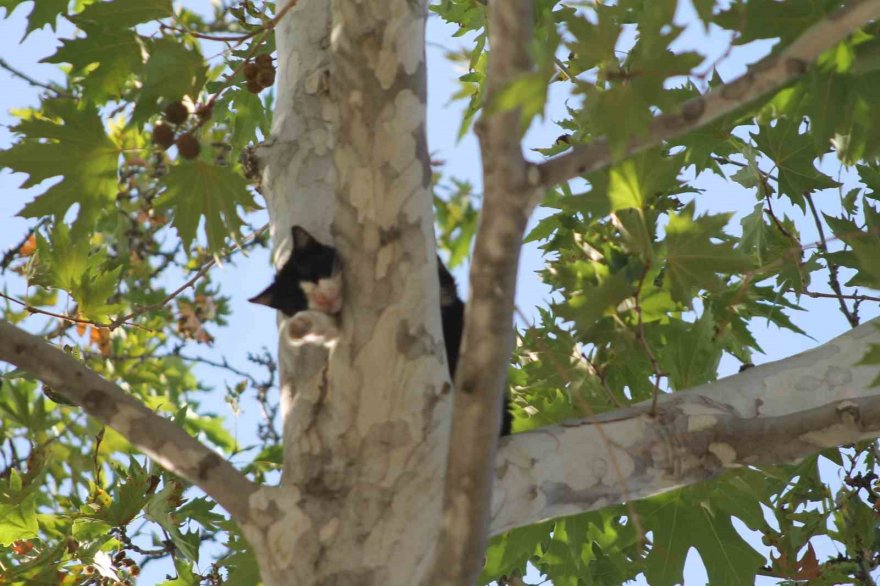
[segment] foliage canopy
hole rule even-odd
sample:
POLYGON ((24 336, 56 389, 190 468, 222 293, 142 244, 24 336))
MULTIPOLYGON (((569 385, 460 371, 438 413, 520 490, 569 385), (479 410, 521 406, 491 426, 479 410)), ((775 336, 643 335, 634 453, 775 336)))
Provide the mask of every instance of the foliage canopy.
MULTIPOLYGON (((805 334, 792 318, 805 297, 822 297, 853 326, 880 301, 863 290, 880 286, 880 24, 871 24, 824 53, 797 82, 728 116, 636 156, 624 156, 652 119, 726 82, 716 70, 740 48, 758 40, 778 53, 840 5, 839 0, 692 0, 694 24, 681 21, 690 3, 673 0, 620 0, 613 4, 534 1, 534 37, 528 41, 535 68, 507 87, 493 103, 486 104, 486 3, 478 0, 440 0, 430 8, 464 40, 447 54, 464 68, 455 97, 466 102, 459 134, 466 135, 483 110, 521 108, 523 131, 531 124, 558 125, 558 140, 534 146, 536 160, 606 137, 616 158, 612 165, 549 191, 528 241, 538 241, 547 261, 540 277, 554 293, 534 324, 522 325, 509 377, 518 431, 606 411, 716 379, 723 356, 748 366, 762 350, 755 333, 761 323, 805 334), (705 205, 717 194, 703 186, 711 174, 715 185, 736 184, 754 200, 705 205), (681 45, 700 29, 727 44, 717 59, 681 45)), ((270 352, 251 352, 246 372, 210 355, 211 331, 224 326, 235 291, 222 291, 208 269, 248 249, 267 245, 255 187, 248 182, 241 155, 270 133, 274 68, 256 67, 258 56, 273 54, 272 29, 287 5, 247 0, 203 15, 171 0, 0 0, 7 15, 28 12, 25 36, 39 29, 76 31, 43 60, 63 67, 65 83, 45 85, 40 103, 16 111, 15 142, 0 153, 0 165, 24 176, 22 187, 39 186, 39 194, 19 211, 32 225, 0 265, 10 276, 3 318, 36 331, 234 460, 257 481, 274 480, 280 461, 274 361, 270 352), (253 445, 239 446, 193 374, 194 364, 214 366, 227 374, 226 402, 259 404, 265 416, 253 445)), ((875 529, 878 501, 875 446, 865 445, 825 454, 844 482, 823 484, 817 457, 788 468, 739 470, 721 479, 638 502, 512 531, 492 541, 482 580, 523 574, 529 562, 556 585, 621 584, 640 575, 656 586, 679 584, 689 550, 700 554, 712 584, 746 584, 760 574, 795 583, 828 584, 864 580, 880 562, 880 536, 875 529)), ((166 585, 256 582, 256 564, 236 528, 205 498, 137 453, 118 433, 101 427, 23 372, 6 370, 0 393, 0 584, 78 584, 131 582, 148 559, 172 560, 166 585)), ((472 184, 453 169, 436 168, 435 205, 439 243, 454 266, 467 260, 481 201, 472 184)))

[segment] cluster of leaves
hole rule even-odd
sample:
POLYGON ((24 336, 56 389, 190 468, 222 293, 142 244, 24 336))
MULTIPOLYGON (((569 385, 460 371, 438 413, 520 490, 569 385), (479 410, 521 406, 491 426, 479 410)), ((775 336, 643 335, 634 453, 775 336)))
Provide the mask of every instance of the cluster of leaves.
MULTIPOLYGON (((724 355, 747 365, 761 348, 752 333, 757 319, 803 334, 790 317, 802 296, 823 296, 855 326, 862 304, 877 301, 856 288, 880 288, 877 191, 880 148, 877 52, 880 28, 872 25, 825 53, 803 79, 772 96, 658 148, 619 162, 545 195, 543 218, 527 238, 540 243, 547 256, 543 277, 557 301, 539 312, 540 322, 520 332, 519 352, 510 374, 519 431, 604 411, 715 380, 724 355), (754 193, 755 203, 739 213, 700 213, 706 196, 695 179, 706 171, 754 193), (842 169, 836 179, 816 164, 829 153, 835 155, 842 169)), ((701 555, 712 584, 750 584, 757 573, 818 584, 852 580, 877 566, 875 537, 853 526, 829 500, 813 461, 793 469, 744 473, 621 508, 514 531, 493 541, 483 579, 523 574, 529 561, 556 584, 617 584, 643 573, 652 585, 680 583, 685 558, 692 547, 701 555), (732 516, 762 534, 774 557, 769 563, 732 527, 732 516), (818 561, 809 539, 819 534, 830 537, 841 552, 839 560, 818 561), (758 503, 775 513, 779 529, 769 528, 758 503), (803 530, 801 517, 810 517, 810 530, 803 530), (638 525, 648 533, 638 540, 638 525)), ((452 57, 469 67, 456 97, 468 100, 461 132, 485 109, 520 107, 526 124, 543 112, 550 88, 569 96, 563 118, 554 120, 565 133, 552 145, 539 145, 536 151, 549 158, 604 136, 618 156, 658 113, 675 113, 682 103, 723 83, 702 54, 671 49, 685 29, 675 23, 676 0, 624 0, 576 8, 551 0, 534 2, 533 70, 507 87, 495 103, 485 104, 486 7, 472 0, 442 0, 432 9, 475 42, 452 57)), ((775 39, 777 52, 840 5, 830 0, 739 0, 722 9, 707 0, 693 3, 702 24, 735 32, 733 47, 758 40, 775 39)), ((837 498, 847 503, 849 514, 877 520, 870 499, 842 488, 837 498)), ((857 459, 862 469, 873 470, 874 457, 857 459)))
MULTIPOLYGON (((275 362, 263 355, 252 360, 270 374, 266 382, 223 361, 204 359, 191 349, 210 346, 215 328, 225 325, 230 305, 207 270, 217 260, 229 261, 237 250, 266 245, 266 234, 254 226, 258 206, 238 161, 243 150, 269 133, 271 92, 254 92, 245 80, 244 64, 259 52, 266 56, 275 48, 270 33, 275 4, 246 2, 231 10, 218 6, 212 16, 203 16, 165 0, 55 0, 48 1, 0 0, 0 13, 29 12, 26 34, 46 28, 75 31, 42 61, 59 64, 66 75, 65 83, 45 85, 39 105, 16 111, 15 144, 0 152, 0 166, 25 175, 24 187, 36 187, 37 196, 18 212, 33 223, 20 245, 4 255, 0 268, 8 277, 3 318, 35 330, 188 431, 230 456, 240 449, 219 415, 205 408, 207 389, 191 373, 195 363, 220 368, 237 381, 227 388, 228 401, 236 403, 245 391, 256 390, 262 403, 274 379, 275 362), (225 41, 206 41, 204 37, 229 38, 225 41)), ((141 566, 158 558, 174 559, 167 584, 257 583, 255 564, 235 530, 208 499, 189 493, 185 482, 144 461, 120 435, 99 426, 23 373, 14 371, 3 374, 0 406, 0 584, 133 584, 141 566), (213 565, 204 563, 204 551, 213 544, 223 543, 227 554, 213 565)), ((277 468, 277 437, 270 416, 246 467, 258 480, 277 468)), ((272 87, 271 79, 263 67, 260 90, 272 87)))

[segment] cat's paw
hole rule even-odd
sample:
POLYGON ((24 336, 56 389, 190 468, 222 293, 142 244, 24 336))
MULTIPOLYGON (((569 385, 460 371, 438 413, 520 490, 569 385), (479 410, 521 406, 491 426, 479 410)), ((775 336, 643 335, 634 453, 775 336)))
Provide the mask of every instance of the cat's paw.
POLYGON ((332 276, 332 277, 321 279, 316 283, 302 282, 300 285, 307 298, 309 309, 328 314, 336 314, 342 309, 342 284, 339 276, 332 276))
POLYGON ((312 310, 305 310, 297 313, 286 321, 286 332, 288 340, 294 344, 309 342, 326 342, 334 340, 338 337, 339 331, 333 317, 324 312, 312 310))

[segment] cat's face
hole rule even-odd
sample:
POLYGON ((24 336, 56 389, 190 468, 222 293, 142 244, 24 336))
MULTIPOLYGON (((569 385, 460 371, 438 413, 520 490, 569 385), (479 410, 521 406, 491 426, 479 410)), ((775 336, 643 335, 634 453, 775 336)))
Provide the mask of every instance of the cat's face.
POLYGON ((279 310, 289 316, 308 309, 330 314, 340 311, 342 303, 341 273, 335 249, 320 243, 300 226, 293 226, 292 231, 292 253, 288 260, 276 275, 273 284, 249 301, 269 306, 279 310))

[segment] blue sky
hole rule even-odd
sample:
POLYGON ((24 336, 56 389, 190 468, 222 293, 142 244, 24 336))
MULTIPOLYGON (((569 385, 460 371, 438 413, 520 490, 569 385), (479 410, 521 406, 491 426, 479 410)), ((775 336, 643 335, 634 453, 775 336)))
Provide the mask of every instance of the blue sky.
MULTIPOLYGON (((480 191, 480 166, 476 140, 471 133, 459 142, 456 137, 463 103, 449 103, 449 97, 457 88, 455 80, 462 73, 443 58, 444 47, 451 48, 468 40, 451 38, 453 29, 432 16, 428 28, 429 99, 428 130, 430 151, 446 163, 444 170, 457 177, 471 180, 480 191)), ((232 298, 232 312, 227 329, 211 331, 217 338, 213 348, 200 348, 201 354, 216 359, 223 355, 238 367, 248 368, 243 356, 264 346, 274 350, 276 341, 275 318, 271 312, 245 301, 270 281, 272 274, 267 251, 256 251, 248 257, 238 257, 233 264, 213 269, 213 274, 220 282, 224 293, 232 298)), ((758 363, 776 360, 799 352, 844 332, 848 326, 831 300, 803 299, 802 304, 807 311, 794 317, 796 323, 808 331, 813 339, 781 331, 762 323, 756 323, 756 337, 767 354, 755 356, 758 363)), ((0 57, 12 66, 39 80, 62 79, 56 66, 37 62, 54 52, 56 33, 37 31, 20 44, 29 3, 24 5, 7 20, 0 21, 0 57)), ((19 242, 30 222, 13 215, 40 190, 19 190, 23 178, 0 169, 0 253, 19 242)), ((756 203, 753 194, 712 174, 703 174, 695 184, 705 191, 697 200, 700 211, 748 213, 756 203)), ((12 108, 35 104, 40 90, 0 68, 0 149, 9 145, 13 138, 7 127, 15 121, 8 113, 12 108)), ((207 367, 196 367, 201 379, 218 387, 214 410, 228 416, 231 428, 242 444, 252 443, 258 412, 253 402, 244 402, 244 412, 235 416, 221 398, 224 381, 233 384, 238 381, 207 367)), ((683 2, 677 20, 688 27, 678 44, 680 48, 698 48, 711 64, 729 49, 729 37, 717 31, 704 32, 688 2, 683 2)), ((535 307, 545 303, 551 295, 534 274, 543 264, 537 247, 530 244, 523 252, 518 282, 517 303, 527 316, 533 316, 535 307)), ((566 96, 560 94, 561 88, 554 85, 545 120, 534 125, 526 137, 526 148, 550 145, 561 132, 553 120, 563 115, 566 96)), ((745 65, 767 52, 769 42, 736 49, 717 64, 722 78, 728 81, 743 72, 745 65)), ((693 551, 686 567, 686 586, 706 584, 705 572, 693 551)), ((11 294, 19 296, 25 292, 25 283, 7 271, 2 286, 11 294)), ((149 568, 143 583, 155 583, 165 574, 149 568)), ((198 10, 210 7, 208 0, 192 0, 184 3, 198 10)), ((467 286, 466 268, 456 270, 461 289, 467 286)), ((724 361, 722 374, 735 373, 737 365, 732 361, 724 361)), ((798 209, 781 209, 798 220, 802 217, 798 209)), ((816 239, 805 222, 804 241, 816 239)), ((836 172, 836 161, 825 161, 822 167, 836 172)), ((862 317, 871 318, 878 312, 866 307, 862 317)), ((62 37, 72 35, 71 28, 61 26, 62 37)), ((773 580, 762 580, 757 584, 774 584, 773 580)), ((739 226, 736 217, 730 226, 739 226)))

